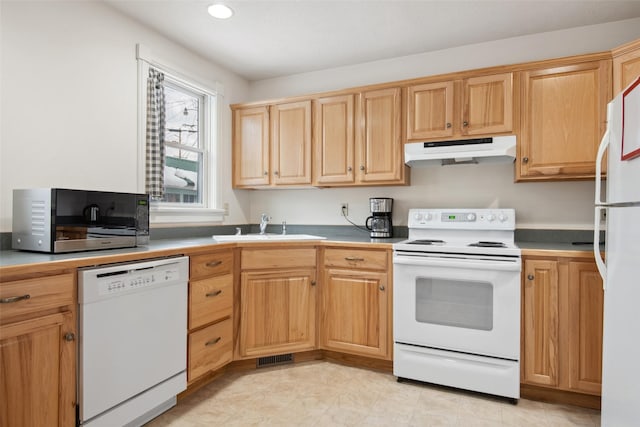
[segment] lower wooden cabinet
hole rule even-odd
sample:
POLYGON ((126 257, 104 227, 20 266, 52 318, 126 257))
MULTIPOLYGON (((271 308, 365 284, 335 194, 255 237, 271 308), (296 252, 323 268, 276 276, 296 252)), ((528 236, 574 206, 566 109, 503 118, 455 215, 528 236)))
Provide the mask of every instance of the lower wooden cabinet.
POLYGON ((188 358, 187 377, 190 385, 204 375, 217 369, 231 362, 233 357, 233 277, 233 249, 226 249, 213 252, 195 255, 190 257, 190 270, 188 316, 188 358))
POLYGON ((364 356, 391 360, 392 332, 390 323, 391 315, 391 282, 388 271, 389 257, 386 250, 365 250, 329 248, 325 250, 324 261, 325 266, 322 287, 321 330, 320 334, 321 346, 324 349, 364 356))
POLYGON ((238 346, 237 357, 242 359, 313 350, 316 346, 316 247, 302 246, 283 248, 243 248, 241 254, 240 294, 238 346))
POLYGON ((602 282, 592 257, 581 259, 558 257, 524 257, 523 258, 522 321, 521 383, 589 394, 599 395, 601 390, 603 298, 602 282))
POLYGON ((48 277, 0 283, 0 296, 2 303, 0 310, 0 395, 0 426, 40 427, 45 426, 76 426, 76 320, 75 313, 76 299, 75 276, 71 274, 62 274, 48 277), (30 297, 20 299, 24 294, 30 297))

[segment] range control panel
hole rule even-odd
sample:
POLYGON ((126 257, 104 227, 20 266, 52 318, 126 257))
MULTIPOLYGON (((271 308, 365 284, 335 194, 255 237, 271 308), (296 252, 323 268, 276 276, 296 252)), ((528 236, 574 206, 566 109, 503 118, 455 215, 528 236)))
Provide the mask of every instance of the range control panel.
POLYGON ((515 209, 410 209, 409 213, 408 224, 409 228, 457 229, 480 230, 515 230, 515 209))

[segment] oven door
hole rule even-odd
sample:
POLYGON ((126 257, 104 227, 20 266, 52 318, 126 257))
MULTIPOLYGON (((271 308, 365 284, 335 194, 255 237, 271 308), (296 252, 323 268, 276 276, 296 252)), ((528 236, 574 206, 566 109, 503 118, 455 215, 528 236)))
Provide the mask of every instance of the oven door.
POLYGON ((394 257, 394 341, 398 343, 518 360, 520 351, 520 279, 521 261, 519 257, 478 257, 472 259, 436 254, 404 256, 396 253, 394 257))

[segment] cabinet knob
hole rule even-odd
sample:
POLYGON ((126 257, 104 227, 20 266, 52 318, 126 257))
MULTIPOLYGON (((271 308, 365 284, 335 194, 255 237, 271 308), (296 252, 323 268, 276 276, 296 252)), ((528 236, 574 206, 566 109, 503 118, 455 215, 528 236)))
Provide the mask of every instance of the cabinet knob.
POLYGON ((380 285, 379 288, 379 290, 383 291, 385 290, 385 286, 384 285, 380 285))
POLYGON ((311 286, 315 286, 316 285, 316 281, 315 280, 310 282, 311 286))
POLYGON ((446 128, 451 128, 452 126, 453 125, 449 122, 447 123, 446 124, 446 128))
POLYGON ((274 171, 274 175, 278 176, 279 174, 279 172, 278 171, 274 171))
POLYGON ((463 121, 463 127, 467 127, 469 125, 468 121, 463 121))
POLYGON ((69 332, 64 335, 64 340, 68 342, 74 341, 75 339, 75 334, 70 332, 69 332))
POLYGON ((268 176, 268 171, 264 171, 264 176, 268 176))
POLYGON ((534 280, 534 275, 530 274, 527 276, 528 281, 529 280, 534 280))
POLYGON ((352 167, 350 166, 348 166, 347 171, 350 172, 352 171, 352 167))
POLYGON ((522 162, 526 164, 527 162, 528 164, 529 159, 528 157, 524 157, 522 160, 522 162))
POLYGON ((364 165, 361 165, 359 169, 362 171, 366 170, 365 169, 364 165))

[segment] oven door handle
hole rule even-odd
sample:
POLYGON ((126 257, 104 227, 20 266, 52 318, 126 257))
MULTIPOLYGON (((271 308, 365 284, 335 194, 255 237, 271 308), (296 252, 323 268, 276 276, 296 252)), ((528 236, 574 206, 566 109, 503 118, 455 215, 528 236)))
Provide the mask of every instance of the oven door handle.
POLYGON ((506 271, 521 271, 521 258, 516 258, 510 259, 503 261, 489 260, 485 259, 481 260, 452 258, 416 257, 406 257, 396 256, 393 260, 394 265, 425 267, 438 267, 455 268, 483 270, 506 271))

